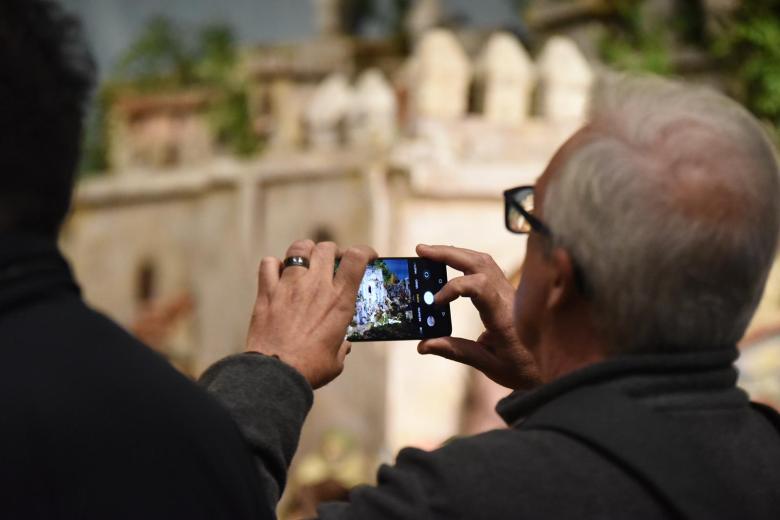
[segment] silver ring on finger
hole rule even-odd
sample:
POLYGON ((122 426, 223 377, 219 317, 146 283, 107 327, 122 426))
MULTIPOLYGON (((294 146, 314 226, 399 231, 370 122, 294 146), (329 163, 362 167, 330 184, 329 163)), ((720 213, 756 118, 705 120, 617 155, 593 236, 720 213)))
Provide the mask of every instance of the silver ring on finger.
POLYGON ((289 267, 300 267, 308 269, 310 264, 308 259, 304 257, 300 256, 291 256, 284 259, 283 265, 285 269, 289 267))

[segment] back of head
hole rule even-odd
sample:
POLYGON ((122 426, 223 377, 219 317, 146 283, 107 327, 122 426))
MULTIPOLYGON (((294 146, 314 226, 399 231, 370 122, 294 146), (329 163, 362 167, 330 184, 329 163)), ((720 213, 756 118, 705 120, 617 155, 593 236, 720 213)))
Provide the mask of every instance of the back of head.
POLYGON ((742 337, 759 301, 776 251, 780 221, 780 181, 774 149, 758 122, 741 106, 715 91, 651 77, 607 76, 603 80, 594 99, 590 124, 592 138, 575 150, 549 186, 544 203, 545 216, 559 244, 569 250, 582 273, 593 308, 594 320, 614 352, 688 351, 734 345, 742 337))
POLYGON ((27 232, 49 235, 56 234, 69 207, 74 175, 78 163, 85 105, 93 82, 94 65, 82 39, 79 24, 63 13, 54 2, 47 0, 1 0, 0 5, 0 232, 27 232))

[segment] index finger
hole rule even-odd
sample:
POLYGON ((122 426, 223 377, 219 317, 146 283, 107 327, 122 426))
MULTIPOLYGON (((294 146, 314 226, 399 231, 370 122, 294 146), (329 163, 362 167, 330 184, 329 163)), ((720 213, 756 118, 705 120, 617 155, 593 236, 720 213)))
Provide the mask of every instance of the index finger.
POLYGON ((342 256, 334 280, 334 284, 343 291, 352 296, 356 295, 367 266, 370 262, 376 259, 378 255, 373 249, 367 246, 354 246, 347 249, 342 256))
POLYGON ((438 245, 427 245, 421 244, 417 246, 416 251, 421 257, 444 263, 449 266, 466 274, 472 274, 478 271, 480 267, 485 265, 487 259, 490 258, 487 254, 459 247, 438 245))

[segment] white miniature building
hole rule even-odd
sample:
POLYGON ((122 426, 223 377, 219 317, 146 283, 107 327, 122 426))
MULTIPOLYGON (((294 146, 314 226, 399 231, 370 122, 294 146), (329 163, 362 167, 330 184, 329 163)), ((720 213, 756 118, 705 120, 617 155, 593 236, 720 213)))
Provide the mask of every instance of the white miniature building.
POLYGON ((361 74, 356 84, 353 102, 350 111, 350 142, 358 146, 366 146, 382 148, 389 147, 395 140, 398 114, 397 100, 393 89, 381 72, 375 69, 369 69, 361 74))
POLYGON ((353 92, 344 74, 336 73, 329 76, 317 87, 307 105, 304 114, 304 120, 309 144, 316 149, 333 149, 345 144, 347 138, 346 133, 347 118, 353 98, 353 92))
POLYGON ((211 160, 215 154, 216 140, 208 124, 207 112, 210 101, 209 96, 203 92, 192 91, 175 94, 152 96, 135 95, 126 97, 112 107, 111 126, 116 146, 111 146, 110 162, 115 169, 125 173, 145 168, 188 167, 211 160))
POLYGON ((490 37, 477 63, 476 73, 480 86, 479 90, 482 95, 482 116, 489 122, 503 125, 518 126, 528 118, 530 111, 530 101, 535 79, 534 67, 527 53, 514 36, 506 33, 496 33, 490 37))
POLYGON ((372 318, 376 315, 377 311, 382 311, 387 297, 387 291, 384 282, 383 273, 380 268, 373 266, 369 266, 360 287, 358 296, 356 317, 357 316, 357 326, 363 326, 371 322, 372 318))
POLYGON ((577 46, 571 39, 560 36, 554 36, 547 41, 538 59, 538 67, 541 81, 542 107, 543 115, 549 120, 554 122, 563 121, 582 121, 586 117, 591 90, 594 80, 594 73, 590 65, 577 46))
POLYGON ((414 115, 421 118, 454 119, 462 117, 466 112, 471 71, 471 65, 464 51, 452 33, 442 29, 434 29, 424 36, 415 50, 410 66, 408 82, 414 115))
POLYGON ((272 132, 270 138, 272 146, 283 149, 293 149, 301 143, 303 135, 302 126, 304 99, 301 88, 297 88, 291 81, 284 79, 273 81, 269 89, 269 95, 273 120, 272 132))

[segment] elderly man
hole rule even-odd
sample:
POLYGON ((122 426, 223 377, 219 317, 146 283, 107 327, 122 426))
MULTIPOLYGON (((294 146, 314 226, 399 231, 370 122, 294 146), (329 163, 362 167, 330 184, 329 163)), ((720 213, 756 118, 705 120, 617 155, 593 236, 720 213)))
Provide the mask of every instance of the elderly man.
MULTIPOLYGON (((776 518, 780 511, 780 439, 772 412, 752 407, 746 395, 735 386, 737 345, 760 299, 777 244, 780 221, 780 180, 773 148, 758 124, 742 107, 714 92, 651 78, 608 78, 598 91, 590 121, 563 145, 535 186, 506 191, 506 226, 513 232, 529 234, 521 284, 516 292, 488 254, 452 247, 419 245, 419 255, 444 262, 465 274, 449 282, 436 297, 439 304, 468 296, 479 311, 486 330, 476 341, 451 337, 422 341, 417 350, 471 365, 514 392, 497 407, 510 428, 456 441, 430 453, 410 448, 400 452, 395 466, 380 468, 377 486, 354 489, 350 502, 322 505, 321 518, 420 518, 713 517, 776 518)), ((256 453, 258 466, 274 497, 279 495, 314 390, 339 375, 350 346, 341 341, 352 313, 360 273, 355 266, 369 261, 372 251, 360 247, 346 251, 349 268, 332 277, 336 245, 306 241, 294 243, 286 254, 310 259, 309 265, 284 266, 278 259, 267 258, 261 263, 258 294, 246 352, 213 365, 201 381, 230 408, 256 453)))

